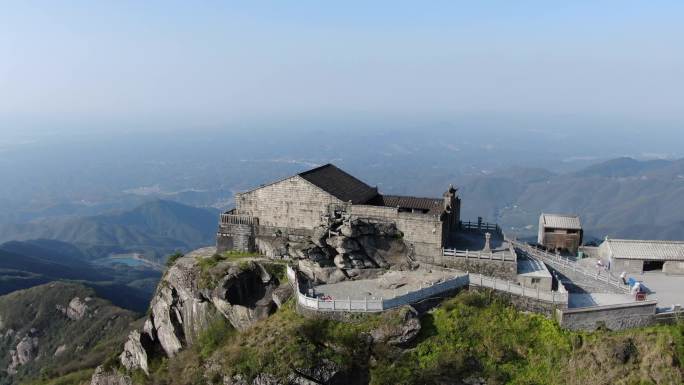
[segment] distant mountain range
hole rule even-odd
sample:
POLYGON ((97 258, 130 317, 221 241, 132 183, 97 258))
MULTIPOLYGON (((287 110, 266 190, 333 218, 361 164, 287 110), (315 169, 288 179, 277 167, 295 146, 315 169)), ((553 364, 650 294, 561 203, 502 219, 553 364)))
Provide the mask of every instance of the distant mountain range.
MULTIPOLYGON (((120 306, 143 311, 161 273, 147 266, 102 265, 98 262, 114 254, 139 253, 152 260, 158 260, 175 251, 186 251, 213 244, 219 211, 211 209, 198 208, 163 200, 154 200, 140 205, 131 210, 93 216, 47 220, 22 224, 0 225, 0 261, 0 295, 55 280, 67 280, 81 282, 95 289, 99 295, 120 306)), ((541 212, 576 213, 582 217, 587 240, 601 239, 605 236, 650 239, 684 239, 684 160, 639 161, 631 158, 619 158, 567 173, 554 173, 542 168, 512 168, 504 171, 467 177, 461 180, 460 193, 463 199, 462 218, 467 219, 483 218, 501 224, 506 232, 524 238, 534 238, 537 231, 538 218, 541 212)))
POLYGON ((0 245, 0 295, 58 280, 77 282, 90 287, 96 291, 98 295, 120 306, 140 312, 145 310, 161 273, 162 272, 143 267, 134 268, 118 266, 112 268, 92 265, 87 259, 82 259, 83 256, 77 248, 67 243, 49 240, 34 240, 25 242, 13 241, 0 245))
POLYGON ((537 229, 538 218, 541 212, 575 213, 581 215, 587 237, 600 239, 606 236, 651 239, 684 239, 684 159, 641 161, 630 158, 619 158, 590 166, 574 172, 555 174, 543 169, 512 169, 487 175, 481 175, 465 179, 461 185, 461 195, 463 199, 463 216, 468 219, 483 216, 486 220, 499 222, 507 232, 523 236, 534 236, 537 229))
POLYGON ((77 254, 90 259, 104 258, 112 254, 140 253, 150 258, 162 257, 177 250, 188 250, 208 245, 213 243, 219 211, 211 209, 197 208, 166 200, 154 200, 127 211, 79 218, 53 219, 21 224, 0 225, 0 242, 32 240, 37 239, 56 240, 68 243, 75 248, 66 253, 73 256, 77 254))
POLYGON ((176 251, 184 252, 214 243, 218 211, 191 207, 170 201, 154 200, 128 211, 88 217, 44 221, 37 223, 0 226, 0 252, 0 295, 57 280, 65 280, 82 283, 94 289, 98 295, 111 301, 119 306, 139 311, 144 311, 161 274, 161 268, 152 268, 148 265, 128 266, 117 262, 105 265, 93 263, 115 254, 138 253, 148 258, 162 260, 166 256, 176 251))

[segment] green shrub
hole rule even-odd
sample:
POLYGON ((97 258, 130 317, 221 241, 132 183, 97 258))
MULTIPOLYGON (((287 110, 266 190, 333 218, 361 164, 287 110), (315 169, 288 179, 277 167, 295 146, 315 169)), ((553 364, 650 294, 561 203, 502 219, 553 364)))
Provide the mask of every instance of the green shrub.
POLYGON ((198 338, 198 346, 200 355, 204 360, 211 355, 216 349, 224 343, 236 333, 235 329, 220 315, 218 319, 211 323, 208 328, 201 333, 198 338))
POLYGON ((169 267, 173 266, 173 265, 178 259, 183 257, 185 255, 179 252, 177 252, 167 257, 166 266, 169 267))

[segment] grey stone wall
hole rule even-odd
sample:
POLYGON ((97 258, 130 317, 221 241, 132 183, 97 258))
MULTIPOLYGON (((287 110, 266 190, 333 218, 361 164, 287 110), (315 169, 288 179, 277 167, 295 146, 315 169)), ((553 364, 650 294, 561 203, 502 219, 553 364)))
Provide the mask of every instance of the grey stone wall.
POLYGON ((655 323, 656 301, 645 301, 626 304, 590 307, 586 308, 564 309, 556 311, 556 317, 561 327, 573 330, 582 330, 593 331, 600 327, 605 327, 611 330, 621 330, 629 328, 642 327, 651 325, 655 323))
POLYGON ((619 273, 623 271, 629 273, 642 273, 643 269, 643 260, 619 259, 614 259, 609 263, 611 264, 610 268, 611 270, 619 273))
POLYGON ((442 241, 442 223, 437 216, 417 213, 399 212, 396 208, 365 205, 353 205, 351 208, 351 215, 352 219, 368 219, 392 222, 396 224, 397 229, 403 233, 403 239, 406 244, 413 249, 413 254, 416 259, 441 255, 442 241))
POLYGON ((517 280, 520 285, 528 288, 537 289, 545 291, 551 291, 553 279, 550 275, 542 277, 528 276, 518 275, 517 280))
POLYGON ((495 290, 478 286, 470 286, 468 289, 480 292, 487 292, 504 300, 509 302, 514 307, 519 310, 533 312, 543 314, 551 319, 554 315, 554 312, 558 309, 562 309, 566 308, 566 305, 547 302, 528 297, 517 296, 507 292, 495 290))
POLYGON ((275 236, 278 234, 285 236, 287 236, 289 240, 303 239, 312 237, 314 232, 313 229, 295 228, 288 228, 282 227, 268 226, 258 225, 255 230, 257 236, 275 236))
POLYGON ((513 261, 502 261, 483 259, 456 257, 439 257, 441 254, 441 248, 436 254, 426 257, 418 258, 418 261, 431 264, 438 265, 466 272, 475 273, 507 280, 515 282, 517 279, 517 262, 513 261))
POLYGON ((664 264, 663 268, 663 272, 667 274, 681 275, 684 274, 684 262, 676 261, 666 261, 664 264))
POLYGON ((217 236, 217 252, 222 252, 230 250, 249 251, 254 251, 254 226, 249 224, 224 224, 219 227, 219 233, 217 236))
POLYGON ((298 176, 294 176, 246 193, 236 194, 236 210, 241 215, 247 215, 259 218, 259 225, 291 229, 312 229, 321 223, 321 217, 328 214, 329 208, 333 204, 341 205, 345 203, 298 176))
POLYGON ((216 237, 216 253, 222 253, 228 251, 233 250, 233 236, 231 235, 219 232, 216 237))

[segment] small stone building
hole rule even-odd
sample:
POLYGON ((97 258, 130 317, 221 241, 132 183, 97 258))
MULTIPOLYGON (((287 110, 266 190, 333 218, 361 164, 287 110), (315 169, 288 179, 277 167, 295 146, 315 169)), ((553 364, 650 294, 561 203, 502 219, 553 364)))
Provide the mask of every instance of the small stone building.
POLYGON ((599 255, 601 259, 608 262, 611 270, 616 272, 639 273, 646 271, 660 271, 671 274, 684 274, 684 242, 676 241, 656 241, 613 239, 606 239, 599 247, 599 255))
POLYGON ((327 164, 281 180, 235 195, 236 208, 221 215, 217 238, 217 248, 220 252, 226 250, 256 250, 256 240, 261 236, 284 235, 290 237, 311 237, 315 229, 330 223, 334 218, 357 219, 393 223, 403 235, 403 239, 416 257, 438 255, 448 242, 451 234, 460 227, 460 200, 454 187, 450 186, 441 198, 425 198, 408 196, 386 195, 379 193, 377 187, 372 187, 331 164, 327 164))
POLYGON ((579 216, 573 215, 550 214, 542 213, 539 220, 538 244, 549 250, 567 251, 572 254, 577 254, 579 248, 582 243, 583 237, 583 231, 579 216))
POLYGON ((551 274, 542 261, 531 259, 519 259, 517 262, 517 280, 520 285, 526 287, 526 288, 537 289, 544 291, 551 291, 552 289, 553 279, 551 274))

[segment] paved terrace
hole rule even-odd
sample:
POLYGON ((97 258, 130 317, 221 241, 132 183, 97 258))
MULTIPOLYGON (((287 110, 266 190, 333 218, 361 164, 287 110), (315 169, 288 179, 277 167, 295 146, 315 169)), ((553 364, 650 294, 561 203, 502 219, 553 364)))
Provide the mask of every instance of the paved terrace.
MULTIPOLYGON (((672 305, 684 304, 684 276, 680 275, 670 275, 657 271, 652 271, 639 274, 633 273, 627 274, 628 278, 634 278, 642 283, 647 291, 649 300, 658 300, 658 307, 668 307, 672 305)), ((596 269, 596 264, 599 259, 595 257, 590 257, 579 260, 578 264, 582 265, 588 268, 596 269)), ((608 261, 602 260, 604 266, 608 266, 608 261)), ((620 273, 614 271, 610 273, 614 276, 620 273)))
POLYGON ((333 284, 320 285, 315 287, 315 293, 317 297, 329 299, 342 299, 363 300, 364 298, 373 299, 387 299, 396 297, 407 293, 416 291, 459 275, 451 272, 419 270, 412 271, 390 271, 375 279, 368 279, 349 281, 345 281, 333 284))

